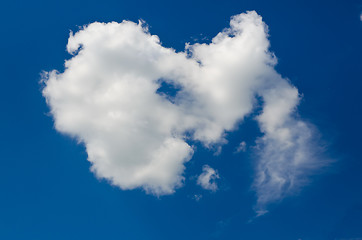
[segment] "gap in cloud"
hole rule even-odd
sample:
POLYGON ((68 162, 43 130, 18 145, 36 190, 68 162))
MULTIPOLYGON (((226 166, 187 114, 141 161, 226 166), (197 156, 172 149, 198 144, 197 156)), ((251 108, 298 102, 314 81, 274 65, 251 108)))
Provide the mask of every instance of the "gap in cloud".
POLYGON ((166 79, 161 78, 156 81, 160 84, 160 86, 156 92, 159 95, 165 98, 175 105, 176 102, 176 97, 178 93, 182 90, 182 86, 178 85, 171 81, 166 79))

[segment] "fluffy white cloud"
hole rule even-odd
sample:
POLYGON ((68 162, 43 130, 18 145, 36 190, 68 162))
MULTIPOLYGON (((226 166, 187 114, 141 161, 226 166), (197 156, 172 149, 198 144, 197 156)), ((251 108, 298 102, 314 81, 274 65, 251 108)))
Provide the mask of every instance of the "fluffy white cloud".
POLYGON ((207 190, 215 191, 219 188, 218 187, 216 183, 216 179, 219 179, 219 176, 216 170, 207 165, 204 165, 203 167, 203 171, 199 176, 197 180, 197 184, 201 186, 203 188, 207 190))
POLYGON ((151 34, 141 21, 137 24, 129 21, 105 23, 94 22, 69 37, 67 51, 74 56, 65 62, 65 72, 52 71, 45 73, 43 94, 49 106, 55 122, 55 127, 58 131, 73 137, 85 145, 92 171, 100 178, 104 178, 122 189, 132 189, 140 187, 155 195, 170 194, 183 184, 184 163, 190 160, 193 154, 193 147, 188 143, 199 140, 205 147, 226 144, 225 133, 233 130, 253 109, 257 102, 258 97, 263 99, 263 111, 257 119, 264 135, 257 143, 259 155, 255 184, 259 208, 271 201, 280 199, 295 186, 299 186, 310 169, 316 166, 309 143, 312 133, 309 126, 295 116, 294 112, 299 100, 298 90, 275 71, 276 58, 269 50, 267 27, 254 11, 231 17, 230 27, 217 34, 210 44, 187 44, 184 52, 176 52, 172 49, 161 46, 159 38, 151 34), (176 89, 169 94, 165 91, 161 91, 163 84, 176 89))

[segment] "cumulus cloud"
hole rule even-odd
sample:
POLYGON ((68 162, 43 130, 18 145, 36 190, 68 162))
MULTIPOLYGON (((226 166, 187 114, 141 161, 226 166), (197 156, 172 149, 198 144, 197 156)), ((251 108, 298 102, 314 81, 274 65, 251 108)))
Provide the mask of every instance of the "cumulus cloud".
POLYGON ((259 208, 271 201, 278 200, 295 187, 301 185, 311 168, 317 166, 310 143, 313 133, 308 125, 297 117, 295 113, 300 97, 297 89, 275 71, 276 58, 269 50, 268 29, 258 14, 252 11, 231 17, 230 26, 216 35, 209 44, 186 44, 185 51, 179 52, 162 46, 157 35, 151 35, 143 22, 136 23, 128 21, 105 23, 96 22, 83 27, 80 31, 70 34, 66 50, 74 56, 65 62, 65 69, 62 73, 55 70, 45 73, 43 93, 54 119, 56 130, 73 137, 85 145, 92 171, 98 176, 123 189, 143 188, 146 192, 157 195, 171 194, 184 183, 184 164, 192 158, 193 152, 192 142, 199 142, 209 149, 226 143, 226 133, 234 130, 246 116, 252 112, 259 99, 263 99, 263 109, 257 119, 264 136, 257 141, 258 155, 254 188, 257 195, 259 208), (164 91, 163 86, 168 86, 169 91, 164 91))
POLYGON ((203 171, 199 176, 197 180, 197 184, 201 186, 203 188, 207 190, 215 191, 219 188, 218 187, 216 183, 216 179, 218 179, 220 178, 216 170, 207 165, 204 165, 203 167, 203 171))

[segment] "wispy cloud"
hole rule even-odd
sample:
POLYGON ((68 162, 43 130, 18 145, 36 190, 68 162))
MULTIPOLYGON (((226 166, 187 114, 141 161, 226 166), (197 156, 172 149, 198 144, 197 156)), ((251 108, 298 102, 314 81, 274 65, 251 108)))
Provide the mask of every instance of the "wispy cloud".
POLYGON ((235 150, 235 153, 244 152, 246 151, 246 142, 244 141, 243 140, 235 150))

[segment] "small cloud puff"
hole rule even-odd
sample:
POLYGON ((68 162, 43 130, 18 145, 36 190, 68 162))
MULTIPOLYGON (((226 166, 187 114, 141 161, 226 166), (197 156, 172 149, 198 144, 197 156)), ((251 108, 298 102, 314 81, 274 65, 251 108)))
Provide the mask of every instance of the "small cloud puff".
POLYGON ((203 171, 199 176, 197 180, 197 184, 201 186, 203 188, 214 192, 218 190, 218 187, 215 180, 220 178, 216 170, 207 165, 204 165, 203 167, 203 171))
POLYGON ((246 151, 246 142, 244 141, 243 140, 235 150, 235 153, 244 152, 246 151))
POLYGON ((197 202, 199 202, 203 196, 200 194, 195 194, 193 197, 193 199, 197 202))

